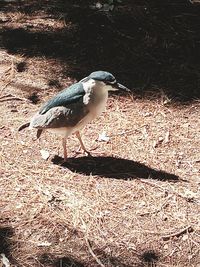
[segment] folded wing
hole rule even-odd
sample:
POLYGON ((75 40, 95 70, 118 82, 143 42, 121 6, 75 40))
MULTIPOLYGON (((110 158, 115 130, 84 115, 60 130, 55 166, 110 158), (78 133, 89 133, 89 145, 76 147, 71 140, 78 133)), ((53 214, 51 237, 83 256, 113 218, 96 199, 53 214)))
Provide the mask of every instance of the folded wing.
POLYGON ((81 100, 82 100, 85 94, 85 92, 83 86, 81 82, 79 82, 77 83, 72 85, 68 88, 63 90, 54 97, 44 104, 39 111, 39 114, 44 114, 50 110, 52 108, 62 106, 62 107, 66 107, 70 104, 72 104, 76 103, 81 100))

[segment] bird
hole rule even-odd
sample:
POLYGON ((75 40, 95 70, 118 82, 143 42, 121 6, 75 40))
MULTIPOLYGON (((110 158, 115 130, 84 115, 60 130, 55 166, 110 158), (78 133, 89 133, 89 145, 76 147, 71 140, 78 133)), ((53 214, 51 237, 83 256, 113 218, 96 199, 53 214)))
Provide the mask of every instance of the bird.
POLYGON ((94 71, 86 77, 68 87, 61 91, 45 103, 39 110, 30 120, 30 121, 20 126, 18 132, 28 127, 31 129, 37 129, 37 138, 39 138, 43 132, 46 130, 62 136, 62 144, 64 152, 64 161, 67 161, 68 155, 66 145, 66 140, 70 135, 75 134, 79 141, 81 147, 86 154, 90 155, 89 151, 86 149, 81 137, 80 131, 90 122, 100 115, 105 109, 108 98, 108 91, 113 91, 120 90, 130 92, 128 88, 118 82, 112 73, 105 71, 94 71))

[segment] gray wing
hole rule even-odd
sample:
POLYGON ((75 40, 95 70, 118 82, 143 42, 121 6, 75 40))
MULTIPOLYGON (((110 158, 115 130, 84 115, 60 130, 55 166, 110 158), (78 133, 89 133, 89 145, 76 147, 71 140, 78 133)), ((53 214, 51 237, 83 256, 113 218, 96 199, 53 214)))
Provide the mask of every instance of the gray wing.
POLYGON ((42 114, 39 113, 35 115, 31 121, 30 126, 32 128, 43 129, 54 128, 69 127, 73 127, 76 125, 88 114, 89 111, 86 106, 81 100, 76 103, 72 104, 70 104, 66 107, 62 106, 50 108, 46 113, 42 114))
POLYGON ((83 86, 81 82, 78 82, 63 90, 47 102, 43 105, 39 111, 39 114, 44 114, 54 107, 58 107, 60 106, 64 107, 68 107, 69 104, 73 104, 79 102, 77 101, 83 100, 83 95, 84 97, 85 93, 83 86))

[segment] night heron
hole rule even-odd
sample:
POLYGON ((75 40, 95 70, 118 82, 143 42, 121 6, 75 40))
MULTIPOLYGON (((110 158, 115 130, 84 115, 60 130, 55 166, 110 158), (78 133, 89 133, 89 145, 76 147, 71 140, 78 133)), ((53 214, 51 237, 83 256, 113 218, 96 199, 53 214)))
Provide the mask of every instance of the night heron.
POLYGON ((81 138, 80 131, 85 125, 100 115, 105 108, 108 97, 108 91, 113 91, 117 90, 130 91, 126 87, 117 82, 116 78, 111 73, 104 71, 95 71, 88 76, 60 92, 55 96, 44 104, 29 122, 20 126, 19 131, 27 127, 31 129, 36 128, 37 130, 37 138, 39 138, 43 131, 47 130, 62 136, 64 153, 64 160, 66 161, 67 157, 66 138, 70 135, 75 133, 84 152, 89 153, 86 149, 81 138))

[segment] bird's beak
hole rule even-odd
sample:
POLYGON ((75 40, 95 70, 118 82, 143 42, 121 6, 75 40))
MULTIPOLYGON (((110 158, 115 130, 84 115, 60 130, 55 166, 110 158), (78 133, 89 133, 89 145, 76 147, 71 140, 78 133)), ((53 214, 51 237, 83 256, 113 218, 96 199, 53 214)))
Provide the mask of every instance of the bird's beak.
POLYGON ((112 91, 119 91, 117 90, 123 91, 130 92, 132 91, 123 85, 117 82, 113 82, 115 83, 107 83, 108 86, 109 84, 109 89, 107 90, 112 91))
POLYGON ((115 85, 116 89, 128 92, 130 92, 132 91, 123 85, 119 83, 116 83, 115 85))

